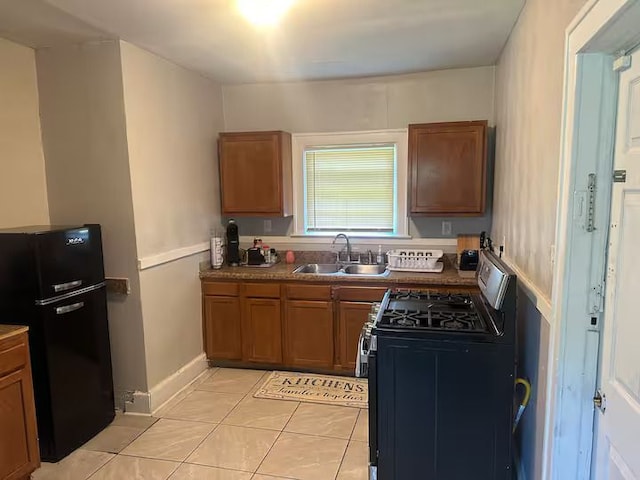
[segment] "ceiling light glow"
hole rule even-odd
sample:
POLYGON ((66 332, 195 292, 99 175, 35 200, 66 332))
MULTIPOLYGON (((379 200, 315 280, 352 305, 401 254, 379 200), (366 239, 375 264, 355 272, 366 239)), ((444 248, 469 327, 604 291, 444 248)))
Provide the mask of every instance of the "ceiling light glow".
POLYGON ((257 26, 272 26, 277 24, 294 2, 294 0, 237 0, 237 5, 240 12, 248 21, 257 26))

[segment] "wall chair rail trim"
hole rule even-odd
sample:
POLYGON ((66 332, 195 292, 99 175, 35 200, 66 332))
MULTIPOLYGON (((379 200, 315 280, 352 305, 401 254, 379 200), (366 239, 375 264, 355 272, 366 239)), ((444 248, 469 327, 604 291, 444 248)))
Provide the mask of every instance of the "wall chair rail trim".
POLYGON ((203 242, 193 245, 179 248, 156 254, 138 258, 138 270, 142 271, 151 268, 167 263, 187 257, 207 251, 210 249, 210 242, 203 242))

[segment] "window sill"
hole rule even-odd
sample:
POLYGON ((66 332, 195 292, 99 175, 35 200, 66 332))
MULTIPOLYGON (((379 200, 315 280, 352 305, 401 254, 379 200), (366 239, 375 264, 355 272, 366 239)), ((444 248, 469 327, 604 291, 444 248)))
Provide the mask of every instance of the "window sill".
POLYGON ((344 233, 351 239, 366 240, 408 240, 413 238, 409 235, 395 234, 377 234, 371 233, 369 234, 365 233, 351 234, 347 232, 337 232, 333 233, 325 232, 327 233, 307 234, 292 234, 288 237, 299 239, 320 239, 324 240, 329 239, 333 239, 337 234, 344 233))

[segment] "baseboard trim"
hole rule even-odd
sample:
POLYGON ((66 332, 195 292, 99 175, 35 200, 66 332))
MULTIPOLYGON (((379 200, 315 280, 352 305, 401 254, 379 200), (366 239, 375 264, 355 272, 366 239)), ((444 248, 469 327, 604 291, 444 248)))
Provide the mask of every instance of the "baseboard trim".
POLYGON ((150 413, 152 413, 187 386, 209 367, 208 365, 205 353, 202 353, 171 375, 150 389, 149 398, 150 413))
POLYGON ((129 414, 151 415, 161 406, 182 390, 192 382, 208 368, 208 364, 205 353, 202 353, 188 363, 153 387, 147 392, 137 391, 131 396, 132 400, 124 402, 124 411, 129 414))
POLYGON ((149 392, 135 391, 124 403, 124 412, 128 414, 151 415, 149 392))

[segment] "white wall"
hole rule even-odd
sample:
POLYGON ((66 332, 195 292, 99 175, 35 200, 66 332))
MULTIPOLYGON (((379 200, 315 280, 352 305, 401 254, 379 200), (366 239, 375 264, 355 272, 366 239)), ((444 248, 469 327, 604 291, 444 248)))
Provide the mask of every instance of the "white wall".
MULTIPOLYGON (((354 131, 394 128, 406 128, 408 124, 445 121, 488 120, 491 126, 494 122, 494 66, 444 70, 404 75, 324 81, 230 85, 223 86, 225 131, 275 130, 279 129, 295 133, 354 131)), ((487 202, 487 213, 481 217, 434 218, 414 217, 410 223, 410 234, 416 237, 443 238, 441 224, 444 219, 452 223, 452 239, 458 234, 489 230, 491 226, 491 198, 487 202)), ((237 220, 242 235, 287 235, 291 233, 291 218, 273 219, 271 233, 264 232, 262 219, 243 218, 237 220)), ((493 171, 490 164, 489 177, 493 171)))
POLYGON ((218 222, 220 209, 217 162, 217 133, 222 130, 221 91, 218 85, 207 79, 125 42, 121 42, 125 104, 131 176, 139 258, 209 240, 210 228, 218 222))
POLYGON ((543 293, 550 299, 552 280, 551 247, 554 242, 557 198, 557 187, 560 146, 565 28, 586 0, 529 0, 499 59, 496 71, 496 118, 497 132, 493 238, 499 243, 506 237, 505 252, 543 293))
MULTIPOLYGON (((217 135, 223 130, 222 95, 220 87, 212 81, 125 42, 121 42, 122 66, 128 145, 138 257, 144 258, 199 244, 208 240, 212 227, 220 225, 219 183, 217 165, 217 135)), ((203 256, 194 255, 140 272, 148 381, 150 389, 202 353, 201 310, 198 275, 198 264, 203 256)))
MULTIPOLYGON (((552 282, 551 246, 554 242, 555 233, 558 173, 559 169, 565 28, 586 0, 528 0, 520 17, 499 59, 496 69, 496 128, 497 132, 494 195, 494 212, 492 236, 497 245, 505 242, 505 258, 514 264, 540 293, 539 302, 548 304, 551 296, 552 282)), ((540 479, 542 470, 542 443, 546 413, 546 368, 549 352, 549 323, 521 290, 519 297, 519 326, 520 330, 519 375, 531 379, 533 396, 517 433, 517 441, 527 479, 540 479)))
POLYGON ((494 67, 444 70, 405 75, 326 81, 232 85, 223 86, 225 125, 227 131, 280 129, 294 133, 370 130, 392 128, 404 128, 411 123, 487 119, 492 126, 494 118, 493 111, 494 67))
POLYGON ((145 321, 145 339, 147 362, 147 371, 150 389, 186 365, 203 352, 202 320, 202 303, 200 281, 198 275, 200 262, 206 261, 209 257, 209 253, 205 252, 141 271, 141 281, 143 317, 145 321))
POLYGON ((107 276, 129 278, 131 285, 130 296, 109 296, 109 320, 116 401, 120 403, 124 391, 147 391, 147 377, 144 352, 144 338, 133 214, 123 99, 119 44, 115 42, 106 42, 38 50, 37 63, 50 210, 52 222, 62 224, 101 223, 103 231, 105 272, 107 276))
POLYGON ((26 225, 49 224, 49 219, 44 158, 42 148, 35 57, 34 50, 0 38, 0 228, 6 228, 26 225))

